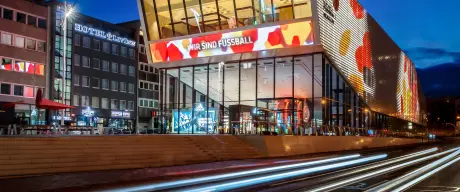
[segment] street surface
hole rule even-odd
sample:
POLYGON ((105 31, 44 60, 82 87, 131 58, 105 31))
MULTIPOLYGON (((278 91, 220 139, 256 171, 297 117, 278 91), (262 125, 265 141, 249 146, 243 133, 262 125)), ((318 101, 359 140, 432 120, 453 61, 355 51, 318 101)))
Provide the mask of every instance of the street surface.
POLYGON ((386 191, 400 189, 408 191, 460 191, 460 157, 460 143, 450 142, 439 142, 441 143, 413 146, 318 154, 284 158, 260 159, 220 162, 181 166, 129 170, 124 170, 82 173, 74 173, 21 178, 0 179, 0 185, 4 191, 236 191, 265 191, 269 192, 284 191, 386 191))

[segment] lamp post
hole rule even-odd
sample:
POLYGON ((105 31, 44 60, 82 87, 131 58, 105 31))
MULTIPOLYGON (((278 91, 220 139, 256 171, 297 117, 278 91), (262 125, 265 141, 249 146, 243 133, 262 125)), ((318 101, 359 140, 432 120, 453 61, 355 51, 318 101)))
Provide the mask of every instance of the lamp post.
MULTIPOLYGON (((69 7, 68 8, 67 3, 65 0, 64 5, 64 19, 62 24, 63 34, 63 51, 64 57, 63 62, 62 85, 62 103, 65 104, 65 96, 66 76, 66 64, 67 58, 66 59, 67 52, 66 54, 67 48, 67 18, 71 16, 73 13, 73 7, 69 7)), ((61 126, 65 125, 64 124, 65 109, 62 109, 61 120, 61 126)))

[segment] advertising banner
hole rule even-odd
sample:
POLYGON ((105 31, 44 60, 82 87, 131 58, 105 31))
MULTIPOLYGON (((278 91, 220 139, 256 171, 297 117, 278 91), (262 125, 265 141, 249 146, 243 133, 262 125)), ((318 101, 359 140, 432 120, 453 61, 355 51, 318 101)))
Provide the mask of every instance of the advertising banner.
POLYGON ((301 22, 250 29, 224 33, 217 33, 191 38, 168 41, 163 41, 150 44, 150 49, 153 63, 158 62, 173 61, 185 59, 204 57, 258 51, 282 48, 295 47, 314 44, 313 35, 313 30, 311 21, 301 21, 301 22))

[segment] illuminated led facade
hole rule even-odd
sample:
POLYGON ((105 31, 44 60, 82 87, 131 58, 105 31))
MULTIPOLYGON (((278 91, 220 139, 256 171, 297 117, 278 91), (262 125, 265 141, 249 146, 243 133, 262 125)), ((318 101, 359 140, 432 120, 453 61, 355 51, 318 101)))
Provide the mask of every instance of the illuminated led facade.
POLYGON ((244 1, 240 0, 138 0, 144 36, 149 54, 149 63, 160 70, 160 111, 157 115, 163 120, 158 132, 165 133, 294 134, 298 135, 315 134, 353 135, 358 134, 382 134, 387 131, 423 127, 423 98, 413 63, 409 59, 356 0, 301 0, 297 1, 263 0, 244 1))

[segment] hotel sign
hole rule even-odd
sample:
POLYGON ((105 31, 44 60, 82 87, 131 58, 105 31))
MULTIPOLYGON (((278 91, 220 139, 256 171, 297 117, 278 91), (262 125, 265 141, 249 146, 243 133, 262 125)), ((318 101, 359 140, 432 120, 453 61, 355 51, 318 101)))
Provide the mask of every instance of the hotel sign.
POLYGON ((130 40, 126 38, 120 37, 114 34, 90 27, 75 23, 74 26, 74 30, 82 33, 97 37, 110 41, 118 43, 121 43, 130 46, 135 46, 136 44, 136 42, 132 40, 130 40))
POLYGON ((193 37, 171 40, 161 40, 149 44, 153 63, 173 61, 195 58, 243 53, 248 52, 254 52, 274 49, 298 47, 314 44, 313 26, 311 20, 305 20, 292 23, 275 25, 241 30, 237 31, 219 32, 193 37))

